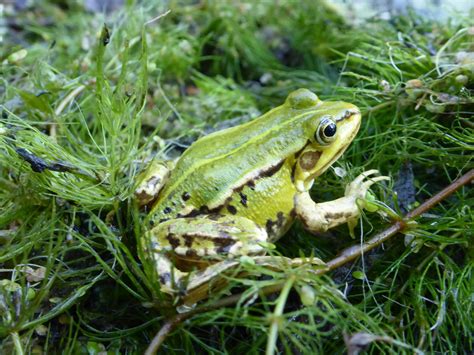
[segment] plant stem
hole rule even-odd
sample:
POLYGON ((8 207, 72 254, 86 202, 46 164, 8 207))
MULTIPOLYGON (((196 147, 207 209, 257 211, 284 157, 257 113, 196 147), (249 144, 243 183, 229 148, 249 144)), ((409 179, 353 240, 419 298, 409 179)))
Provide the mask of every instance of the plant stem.
MULTIPOLYGON (((395 234, 404 230, 410 220, 417 217, 426 212, 445 199, 461 187, 471 182, 474 178, 474 169, 472 169, 432 197, 410 212, 401 220, 396 221, 386 229, 376 235, 362 245, 355 245, 344 250, 335 258, 326 263, 328 268, 315 270, 315 274, 322 274, 335 269, 361 256, 365 253, 387 241, 395 234)), ((180 324, 184 321, 191 318, 195 315, 235 304, 240 300, 243 294, 241 293, 224 298, 210 305, 206 305, 198 307, 186 313, 178 314, 172 317, 163 325, 150 344, 145 353, 147 355, 155 354, 168 335, 180 324)), ((268 295, 280 291, 285 288, 288 282, 270 286, 261 290, 260 295, 268 295)), ((268 353, 268 343, 267 345, 267 355, 268 353)))
POLYGON ((361 245, 357 245, 347 248, 338 256, 327 263, 328 269, 329 270, 333 270, 342 265, 353 260, 383 243, 399 232, 405 229, 408 221, 421 215, 429 210, 456 191, 458 189, 473 180, 474 176, 474 169, 471 170, 423 203, 415 209, 406 214, 406 216, 401 220, 397 221, 392 225, 361 245))
POLYGON ((23 347, 22 346, 20 337, 18 333, 19 332, 12 332, 11 334, 16 352, 17 355, 24 355, 23 347))
POLYGON ((267 341, 266 351, 266 355, 273 355, 275 352, 276 344, 278 337, 278 332, 280 327, 281 321, 281 317, 283 313, 289 293, 293 285, 294 281, 294 277, 290 277, 284 285, 282 290, 279 296, 273 315, 271 319, 271 324, 269 333, 267 341))

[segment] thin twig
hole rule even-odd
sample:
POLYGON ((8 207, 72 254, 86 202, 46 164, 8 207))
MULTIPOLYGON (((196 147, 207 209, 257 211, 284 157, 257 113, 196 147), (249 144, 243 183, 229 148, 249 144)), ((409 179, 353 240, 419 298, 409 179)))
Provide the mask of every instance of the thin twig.
MULTIPOLYGON (((322 274, 335 269, 359 257, 390 239, 394 235, 404 230, 407 226, 409 221, 423 214, 448 197, 461 187, 471 182, 474 178, 474 169, 472 169, 432 197, 410 212, 401 220, 396 221, 389 227, 376 235, 362 245, 355 245, 344 250, 335 258, 327 262, 327 268, 314 270, 316 274, 322 274)), ((244 294, 240 293, 222 299, 210 305, 204 305, 196 308, 186 313, 177 314, 167 320, 153 339, 145 353, 147 355, 155 354, 168 335, 179 325, 186 320, 192 318, 194 315, 236 304, 244 294)), ((286 283, 281 283, 264 288, 260 292, 260 296, 268 295, 280 291, 284 287, 286 283)))
POLYGON ((68 104, 78 96, 86 87, 85 85, 80 85, 73 90, 61 101, 57 107, 54 112, 56 116, 59 116, 68 104))
POLYGON ((145 25, 148 25, 162 18, 163 17, 167 16, 171 11, 169 8, 165 13, 161 14, 146 22, 145 25))

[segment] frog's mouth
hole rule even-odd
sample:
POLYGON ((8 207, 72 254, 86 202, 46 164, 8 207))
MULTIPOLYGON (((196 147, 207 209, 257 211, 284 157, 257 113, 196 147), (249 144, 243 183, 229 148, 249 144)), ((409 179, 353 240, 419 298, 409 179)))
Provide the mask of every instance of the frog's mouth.
POLYGON ((347 110, 345 115, 337 118, 337 137, 335 141, 325 147, 315 143, 306 146, 301 154, 298 158, 295 174, 296 186, 299 191, 306 191, 310 189, 314 181, 314 179, 324 173, 345 151, 358 132, 361 124, 361 115, 359 110, 354 106, 352 110, 347 110))

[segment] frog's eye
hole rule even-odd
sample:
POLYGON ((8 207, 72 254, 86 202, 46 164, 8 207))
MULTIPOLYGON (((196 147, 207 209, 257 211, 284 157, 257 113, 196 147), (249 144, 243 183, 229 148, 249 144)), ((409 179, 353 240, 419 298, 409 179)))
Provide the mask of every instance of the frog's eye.
POLYGON ((321 121, 315 134, 315 138, 318 143, 322 145, 326 145, 330 143, 335 140, 337 131, 337 127, 335 122, 332 118, 328 116, 324 116, 321 121))

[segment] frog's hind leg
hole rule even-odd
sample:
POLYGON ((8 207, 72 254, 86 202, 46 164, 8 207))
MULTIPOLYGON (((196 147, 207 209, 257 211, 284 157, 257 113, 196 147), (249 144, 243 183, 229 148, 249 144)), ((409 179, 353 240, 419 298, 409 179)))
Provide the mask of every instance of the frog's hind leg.
MULTIPOLYGON (((265 253, 264 243, 267 239, 267 233, 254 222, 244 217, 220 215, 204 215, 195 217, 172 219, 164 222, 147 232, 144 239, 147 255, 152 257, 161 286, 162 291, 169 294, 173 294, 180 291, 185 293, 188 284, 200 282, 193 269, 209 269, 213 270, 214 264, 245 255, 253 256, 265 253)), ((207 273, 199 274, 207 279, 207 273)), ((218 271, 219 267, 214 268, 218 271)))
MULTIPOLYGON (((186 281, 184 295, 182 298, 182 302, 187 305, 192 305, 201 300, 206 298, 212 290, 217 288, 226 282, 226 276, 228 277, 236 274, 240 274, 243 270, 245 275, 250 273, 239 268, 241 261, 240 259, 228 259, 209 266, 205 269, 196 272, 186 281)), ((281 256, 255 256, 251 258, 252 264, 275 270, 286 270, 292 267, 297 267, 306 264, 317 266, 319 268, 326 268, 326 264, 321 259, 313 257, 301 258, 289 258, 281 256)))
POLYGON ((254 222, 246 218, 238 216, 205 215, 195 217, 173 219, 162 223, 148 232, 145 239, 147 246, 148 254, 152 257, 161 286, 162 292, 179 297, 181 301, 189 305, 193 304, 207 297, 210 291, 225 283, 227 278, 221 275, 229 275, 233 272, 239 273, 240 256, 249 256, 254 264, 278 270, 305 264, 321 265, 325 264, 318 258, 300 258, 292 259, 280 256, 263 256, 266 250, 264 245, 267 239, 267 233, 254 222))

